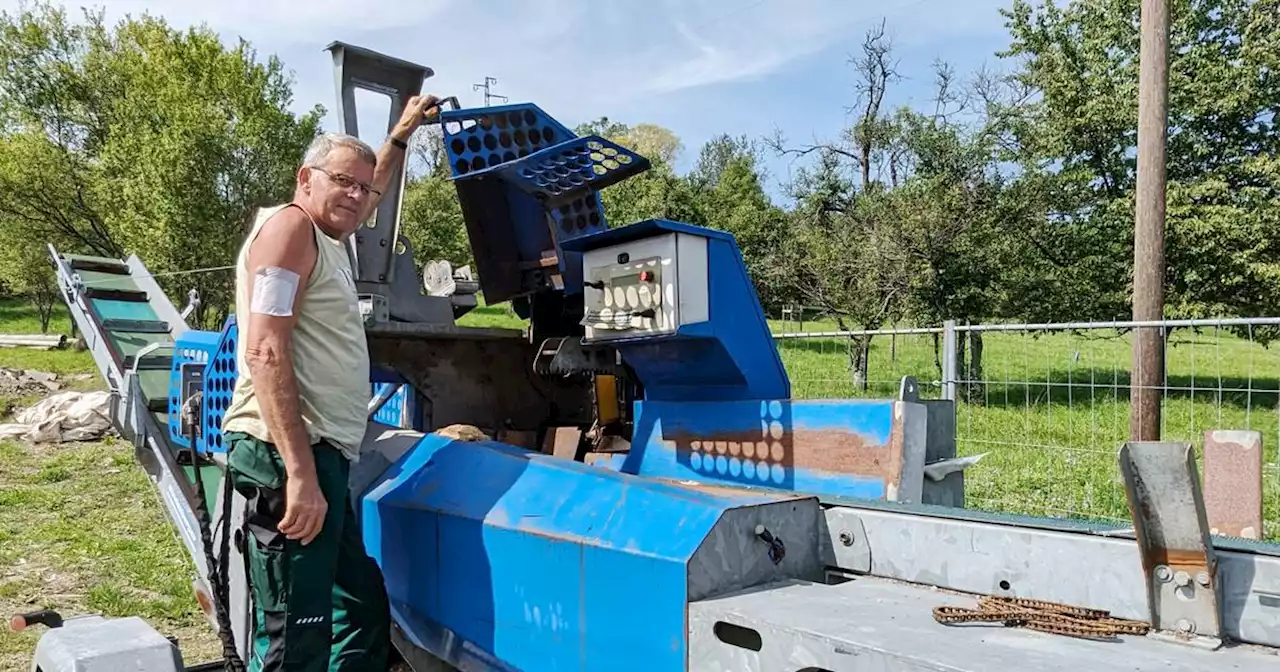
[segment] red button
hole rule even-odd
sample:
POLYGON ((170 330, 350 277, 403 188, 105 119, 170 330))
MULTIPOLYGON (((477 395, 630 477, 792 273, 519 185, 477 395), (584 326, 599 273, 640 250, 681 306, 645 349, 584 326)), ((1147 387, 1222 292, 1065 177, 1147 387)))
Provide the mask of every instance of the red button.
POLYGON ((652 281, 653 277, 651 271, 642 271, 640 275, 640 282, 648 282, 652 281))

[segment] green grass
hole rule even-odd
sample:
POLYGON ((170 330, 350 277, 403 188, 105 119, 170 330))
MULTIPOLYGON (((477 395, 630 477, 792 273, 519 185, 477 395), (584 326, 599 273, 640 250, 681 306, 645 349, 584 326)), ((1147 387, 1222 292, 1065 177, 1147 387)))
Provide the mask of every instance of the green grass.
MULTIPOLYGON (((0 612, 5 615, 49 607, 67 616, 88 613, 141 616, 163 633, 179 637, 187 662, 215 659, 219 649, 215 635, 198 608, 191 589, 193 567, 167 518, 147 476, 134 462, 131 446, 119 441, 105 441, 100 443, 29 446, 13 442, 0 442, 0 550, 0 612)), ((17 634, 0 630, 0 669, 25 669, 43 627, 17 634)))
MULTIPOLYGON (((961 389, 957 412, 958 453, 986 456, 966 472, 966 505, 975 508, 1026 514, 1127 521, 1127 506, 1115 456, 1128 433, 1130 407, 1128 397, 1131 339, 1111 330, 1083 334, 1058 333, 1036 337, 1015 331, 984 334, 982 384, 961 389)), ((1264 515, 1268 538, 1280 540, 1280 472, 1276 471, 1280 416, 1280 351, 1211 330, 1198 334, 1177 330, 1168 342, 1166 394, 1162 409, 1162 439, 1188 441, 1199 448, 1207 431, 1218 429, 1252 429, 1262 433, 1264 449, 1264 515)), ((872 340, 867 390, 854 389, 844 338, 815 338, 780 341, 780 350, 797 398, 885 397, 895 395, 902 375, 916 376, 924 396, 937 397, 941 391, 931 335, 897 336, 897 340, 880 335, 872 340)))

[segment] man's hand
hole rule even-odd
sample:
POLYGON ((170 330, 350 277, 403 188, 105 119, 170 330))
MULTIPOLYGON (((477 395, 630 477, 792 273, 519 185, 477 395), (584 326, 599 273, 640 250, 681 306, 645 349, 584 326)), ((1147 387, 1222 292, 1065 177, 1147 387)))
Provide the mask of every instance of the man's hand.
POLYGON ((427 118, 436 116, 440 114, 439 105, 439 99, 433 95, 427 94, 411 97, 407 103, 401 118, 393 129, 392 137, 407 143, 412 135, 427 118))
POLYGON ((285 513, 279 525, 279 529, 287 538, 300 541, 304 545, 310 544, 322 529, 327 512, 327 503, 320 489, 313 465, 308 475, 303 469, 296 473, 291 473, 286 480, 285 513))
MULTIPOLYGON (((426 94, 410 98, 400 119, 393 128, 388 139, 378 151, 372 186, 379 194, 385 194, 392 178, 405 162, 403 151, 390 140, 393 139, 407 144, 414 133, 428 117, 437 117, 441 112, 439 106, 440 100, 434 95, 426 94)), ((371 217, 381 201, 381 195, 372 195, 367 201, 360 221, 364 221, 371 217)))

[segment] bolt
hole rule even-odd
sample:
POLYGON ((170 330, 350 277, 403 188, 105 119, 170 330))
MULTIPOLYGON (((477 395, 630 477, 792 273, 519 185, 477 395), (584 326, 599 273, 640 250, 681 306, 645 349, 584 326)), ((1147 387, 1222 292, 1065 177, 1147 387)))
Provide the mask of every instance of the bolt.
POLYGON ((1174 581, 1177 586, 1182 587, 1190 585, 1192 579, 1189 573, 1183 570, 1179 570, 1174 577, 1174 581))
POLYGON ((854 541, 853 535, 847 531, 840 531, 839 538, 842 544, 847 547, 852 545, 854 541))
POLYGON ((1196 580, 1199 584, 1207 588, 1210 584, 1210 574, 1206 571, 1202 571, 1197 574, 1196 580))
POLYGON ((1168 582, 1173 577, 1169 567, 1162 565, 1157 567, 1156 566, 1155 574, 1157 579, 1162 582, 1168 582))
POLYGON ((1177 629, 1183 633, 1193 633, 1195 629, 1194 623, 1193 623, 1187 619, 1180 619, 1177 623, 1177 629))

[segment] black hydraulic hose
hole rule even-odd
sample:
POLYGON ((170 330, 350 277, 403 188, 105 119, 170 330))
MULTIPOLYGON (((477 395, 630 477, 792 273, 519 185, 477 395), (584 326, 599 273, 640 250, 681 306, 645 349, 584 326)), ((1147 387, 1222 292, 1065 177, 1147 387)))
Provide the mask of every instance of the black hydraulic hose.
POLYGON ((223 647, 224 669, 230 672, 245 672, 246 666, 238 654, 231 626, 229 613, 229 587, 225 570, 229 551, 231 490, 229 473, 223 475, 223 536, 220 563, 215 558, 207 502, 201 468, 198 463, 196 445, 201 434, 200 415, 199 411, 202 403, 202 393, 196 392, 184 405, 182 413, 191 428, 190 434, 192 463, 194 469, 197 506, 196 516, 199 526, 205 559, 209 569, 208 579, 213 593, 213 605, 220 638, 223 647))

